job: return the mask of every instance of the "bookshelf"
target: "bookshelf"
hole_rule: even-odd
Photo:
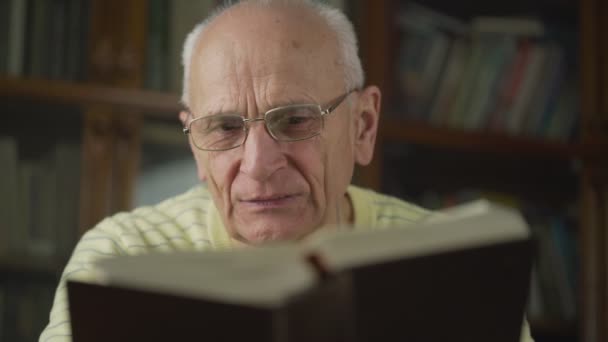
[[[551,210],[564,210],[573,205],[578,208],[576,230],[578,234],[580,255],[578,300],[579,312],[577,321],[546,318],[531,321],[533,329],[540,334],[539,341],[608,341],[608,278],[607,273],[608,177],[608,71],[605,58],[608,47],[601,39],[608,26],[602,19],[608,14],[608,6],[600,0],[545,0],[532,2],[521,0],[480,1],[419,0],[423,4],[457,17],[469,19],[477,15],[509,16],[533,12],[576,31],[578,39],[575,54],[579,57],[580,127],[575,139],[559,141],[474,130],[468,131],[431,125],[424,121],[388,117],[389,104],[396,91],[393,78],[400,39],[393,18],[406,1],[336,1],[344,4],[357,26],[368,83],[379,85],[385,95],[375,158],[371,166],[357,170],[357,183],[376,189],[384,189],[387,172],[396,160],[407,164],[408,158],[396,159],[385,152],[393,146],[405,146],[439,151],[437,155],[456,155],[448,165],[432,159],[422,160],[414,176],[425,180],[411,186],[424,187],[437,181],[450,191],[483,183],[537,202],[547,198]],[[34,113],[32,118],[57,115],[64,111],[78,114],[78,121],[69,127],[80,141],[80,177],[76,180],[79,192],[75,235],[81,234],[107,215],[131,208],[136,196],[137,177],[146,158],[142,155],[146,137],[145,123],[150,121],[175,123],[180,106],[174,67],[177,40],[159,35],[171,25],[167,18],[173,18],[179,5],[170,9],[167,0],[62,0],[55,2],[81,14],[81,20],[67,20],[81,35],[70,36],[64,44],[66,51],[63,59],[71,61],[72,67],[63,66],[63,72],[30,72],[27,63],[41,63],[21,54],[12,55],[13,64],[0,67],[0,102],[6,121],[11,123],[23,113],[16,111],[15,103],[35,103],[49,109]],[[15,273],[26,274],[25,279],[53,278],[60,272],[65,260],[58,258],[43,261],[39,258],[7,257],[0,260],[0,278],[12,278]],[[21,9],[11,13],[10,22],[13,34],[26,34],[27,10]],[[453,166],[465,160],[480,164],[501,159],[500,166],[490,170],[473,165],[450,176]],[[542,177],[543,166],[556,170],[556,176]],[[201,1],[201,11],[210,9],[217,1]],[[196,11],[179,16],[184,23],[192,20]],[[473,170],[483,170],[497,176],[481,178]],[[535,164],[534,177],[526,177],[528,164]],[[431,167],[440,171],[441,183],[432,177]],[[30,40],[22,39],[9,46],[25,47]],[[157,78],[150,77],[150,70],[162,70]],[[25,68],[22,74],[13,72],[16,65]],[[0,302],[9,294],[0,289]],[[55,52],[53,60],[62,60],[62,54]],[[179,147],[179,142],[157,143]],[[19,2],[11,0],[0,5],[4,6]],[[41,1],[23,1],[32,6]],[[164,19],[158,14],[172,12]]]
[[[146,126],[150,120],[160,125],[167,124],[182,139],[181,143],[169,142],[156,143],[177,146],[181,154],[187,147],[187,141],[181,134],[177,118],[180,108],[178,91],[168,85],[180,83],[179,49],[162,61],[151,57],[167,53],[167,41],[153,45],[159,34],[173,37],[172,48],[181,45],[185,34],[204,13],[191,10],[188,16],[181,14],[189,8],[190,1],[140,0],[119,1],[93,0],[6,0],[0,6],[0,56],[0,106],[4,115],[0,136],[0,157],[6,182],[1,183],[3,195],[0,200],[3,205],[0,245],[0,340],[21,341],[35,341],[46,323],[58,278],[79,236],[107,215],[132,208],[139,176],[147,170],[139,166],[146,161]],[[41,217],[40,221],[51,221],[41,231],[31,229],[37,224],[23,224],[23,218],[32,215]],[[149,80],[149,73],[157,70],[167,78],[163,84]],[[21,176],[26,164],[32,171],[32,181],[43,182],[30,185],[29,177]],[[25,196],[24,183],[35,193],[52,193],[45,196]],[[152,28],[171,9],[173,25],[166,21]],[[41,184],[56,184],[52,192],[44,191]],[[216,1],[199,1],[208,10]],[[176,64],[170,74],[169,63]],[[66,148],[69,152],[69,159],[65,159]],[[50,177],[59,177],[55,183]],[[46,164],[38,163],[43,158]]]
[[[605,96],[608,86],[605,45],[600,41],[608,26],[602,19],[608,14],[608,6],[601,1],[590,0],[539,1],[531,2],[518,0],[487,2],[471,0],[457,2],[442,0],[418,0],[418,4],[467,23],[478,16],[517,17],[522,16],[540,18],[541,22],[576,33],[576,43],[567,48],[577,61],[579,97],[577,109],[579,123],[575,134],[567,139],[548,139],[537,134],[511,134],[479,128],[473,130],[434,124],[428,120],[408,116],[408,104],[395,105],[395,97],[402,96],[395,78],[399,71],[400,46],[405,43],[398,19],[409,1],[358,2],[357,21],[362,49],[362,56],[369,83],[380,85],[383,90],[383,107],[375,158],[369,167],[358,170],[358,182],[385,191],[397,188],[404,189],[399,195],[415,200],[424,190],[442,188],[444,196],[465,189],[487,188],[507,194],[507,201],[537,202],[552,212],[575,211],[574,222],[571,228],[578,238],[577,246],[579,253],[576,299],[578,310],[575,320],[550,317],[530,318],[531,326],[537,341],[607,341],[608,284],[606,268],[608,254],[605,245],[608,222],[607,188],[608,178],[608,120]]]
[[[387,141],[406,141],[412,143],[426,144],[438,146],[455,147],[461,149],[469,149],[474,151],[535,156],[550,156],[561,159],[568,159],[585,158],[600,159],[607,150],[608,146],[607,142],[600,140],[577,143],[553,142],[533,137],[518,137],[477,131],[469,132],[442,127],[436,127],[424,122],[410,122],[404,123],[397,120],[385,119],[380,128],[380,135]]]

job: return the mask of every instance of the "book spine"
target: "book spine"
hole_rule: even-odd
[[[542,84],[538,86],[534,96],[534,101],[527,114],[527,121],[525,125],[525,132],[530,135],[540,135],[543,127],[547,121],[547,114],[550,113],[550,108],[554,108],[557,100],[557,94],[563,81],[564,73],[564,60],[562,48],[556,44],[549,44],[547,52],[547,58],[541,79]]]
[[[54,231],[57,259],[62,260],[67,259],[71,253],[77,241],[78,233],[79,212],[80,168],[80,157],[81,151],[80,144],[76,142],[60,140],[56,144],[53,151],[54,155],[55,180],[56,186],[61,191],[57,193],[57,198],[54,205],[55,215],[55,231]]]
[[[406,108],[398,112],[405,113],[405,117],[416,120],[430,121],[432,116],[436,115],[435,97],[447,92],[449,83],[443,86],[443,76],[448,69],[454,74],[453,66],[448,57],[453,54],[453,45],[456,37],[462,36],[466,30],[467,25],[457,19],[409,2],[395,20],[401,31],[402,41],[400,48],[400,53],[397,63],[399,91],[401,95],[394,101],[396,106]],[[441,91],[437,90],[441,85],[445,90]],[[458,47],[454,53],[459,52]]]
[[[478,79],[473,92],[476,96],[472,100],[468,112],[464,118],[463,127],[470,130],[474,129],[478,129],[484,126],[491,103],[496,96],[496,89],[500,79],[504,74],[504,70],[514,55],[516,50],[516,40],[514,37],[507,35],[484,34],[488,40],[488,53],[482,62]]]
[[[167,45],[168,23],[169,18],[167,17],[168,3],[166,0],[151,0],[149,4],[149,22],[148,29],[146,67],[145,84],[149,89],[163,90],[167,88],[167,57],[168,49]]]
[[[352,277],[346,273],[333,274],[320,281],[318,285],[310,291],[296,297],[283,309],[275,313],[275,341],[280,342],[351,342],[356,341],[355,321],[353,297],[353,286]]]
[[[51,51],[48,63],[48,76],[52,79],[61,79],[65,78],[64,66],[66,55],[66,42],[65,37],[68,23],[67,16],[67,0],[51,0],[50,10],[51,16],[49,19],[49,26],[50,28],[49,39],[46,45],[50,53]]]
[[[546,61],[545,56],[546,54],[545,47],[538,44],[535,44],[532,48],[529,63],[527,64],[523,80],[519,91],[512,106],[507,114],[508,122],[507,120],[506,132],[513,134],[518,134],[523,130],[525,119],[526,109],[527,107],[533,99],[534,90],[539,84],[543,66]]]
[[[50,6],[51,2],[47,0],[33,0],[29,9],[30,13],[28,20],[29,29],[28,42],[28,50],[27,54],[28,58],[26,70],[26,74],[33,77],[44,78],[49,75],[50,58],[48,57],[49,49],[49,43],[51,40],[51,23]]]
[[[16,77],[23,75],[24,71],[23,61],[25,56],[26,28],[28,2],[25,0],[12,0],[10,7],[10,23],[8,29],[8,39],[7,74]]]
[[[2,1],[0,4],[0,75],[6,75],[8,68],[8,49],[10,17],[11,13],[9,1]]]
[[[527,39],[520,42],[516,56],[508,72],[504,77],[500,87],[498,103],[494,110],[489,114],[489,118],[487,122],[487,127],[493,130],[500,131],[504,131],[507,123],[508,113],[518,95],[523,80],[525,76],[526,67],[529,62],[532,43]]]
[[[13,254],[20,249],[22,243],[19,211],[18,202],[19,195],[18,180],[19,176],[18,169],[18,152],[16,139],[13,136],[7,135],[5,136],[0,136],[0,165],[2,165],[2,176],[0,179],[0,202],[1,200],[0,209],[2,220],[0,220],[0,255],[6,255]]]
[[[468,40],[461,38],[457,38],[453,40],[450,52],[447,58],[446,65],[440,77],[438,90],[432,102],[429,118],[429,122],[439,125],[443,125],[447,123],[447,114],[453,106],[458,92],[462,85],[461,83],[464,77],[467,62],[471,48]]]

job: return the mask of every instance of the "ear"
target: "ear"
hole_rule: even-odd
[[[197,176],[202,182],[206,181],[206,175],[204,171],[204,164],[200,153],[201,151],[196,148],[193,144],[189,135],[188,137],[188,141],[190,148],[195,160],[197,167]],[[179,114],[179,118],[183,126],[186,127],[191,117],[190,113],[186,111],[181,111]]]
[[[369,86],[359,92],[359,99],[357,109],[355,127],[356,134],[355,139],[355,162],[361,165],[366,165],[370,163],[373,157],[377,133],[381,103],[381,93],[379,88],[375,86]]]

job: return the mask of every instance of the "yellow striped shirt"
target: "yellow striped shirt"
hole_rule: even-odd
[[[105,219],[83,236],[77,245],[62,275],[56,292],[49,323],[40,336],[39,342],[58,342],[71,341],[71,332],[67,298],[66,279],[92,279],[91,265],[98,259],[120,255],[134,255],[156,251],[203,251],[232,248],[231,240],[224,228],[219,214],[206,187],[200,185],[183,194],[164,201],[155,206],[142,207],[128,213],[120,213]],[[374,228],[393,226],[402,226],[417,222],[429,215],[428,211],[398,199],[353,186],[347,189],[353,206],[354,226]],[[524,333],[528,336],[526,325]]]

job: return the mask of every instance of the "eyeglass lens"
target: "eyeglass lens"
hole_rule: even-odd
[[[307,139],[318,134],[322,128],[322,117],[320,108],[315,105],[294,105],[274,109],[266,113],[265,118],[266,127],[274,139],[281,141],[294,141]],[[244,142],[247,134],[246,124],[242,117],[237,115],[215,115],[194,120],[191,124],[190,130],[195,144],[198,148],[209,150],[224,150],[239,146]]]

